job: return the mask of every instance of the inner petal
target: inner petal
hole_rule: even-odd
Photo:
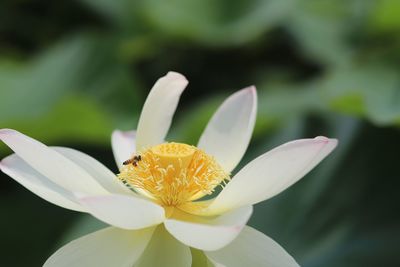
[[[124,183],[142,193],[152,198],[164,206],[179,206],[202,197],[213,192],[216,186],[225,184],[229,179],[229,174],[225,172],[212,156],[208,155],[203,151],[196,147],[181,143],[171,143],[160,144],[145,150],[126,161],[118,176]]]

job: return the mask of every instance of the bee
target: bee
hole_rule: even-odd
[[[136,167],[138,163],[138,162],[142,160],[141,155],[136,155],[134,156],[130,159],[127,160],[123,162],[123,165],[127,165],[131,164]]]

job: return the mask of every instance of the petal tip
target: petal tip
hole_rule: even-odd
[[[329,141],[335,148],[337,146],[339,142],[338,139],[334,138],[330,138],[332,139],[329,139]]]
[[[124,131],[119,129],[115,129],[112,133],[112,136],[116,136],[119,135],[125,137],[130,137],[130,136],[132,132],[133,131]]]
[[[187,80],[185,76],[177,72],[173,71],[169,71],[166,75],[165,77],[167,77],[175,80],[179,80],[187,82]]]
[[[1,129],[0,130],[0,138],[6,136],[14,134],[17,132],[16,130],[5,128]]]
[[[258,99],[256,87],[253,85],[246,87],[238,91],[237,94],[233,94],[241,97],[245,97],[247,100],[248,101],[252,103],[253,111],[255,112],[257,108],[257,97]]]
[[[112,133],[112,134],[117,133],[122,133],[123,131],[119,129],[114,129]]]
[[[246,87],[240,90],[239,92],[242,92],[243,94],[247,94],[255,98],[257,95],[257,90],[255,86],[253,85]]]
[[[118,129],[116,129],[112,131],[111,136],[113,138],[117,136],[117,135],[121,135],[122,133],[122,131]]]
[[[331,140],[330,139],[324,136],[318,136],[313,139],[317,141],[323,141],[321,142],[327,143]]]
[[[253,94],[256,94],[257,92],[256,86],[254,85],[252,85],[246,88]]]
[[[332,146],[333,148],[337,146],[338,142],[338,140],[334,138],[330,138],[323,136],[318,136],[313,139],[320,142],[322,142],[327,145],[328,145],[328,144]]]

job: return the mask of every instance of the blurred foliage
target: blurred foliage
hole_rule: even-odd
[[[396,254],[400,234],[396,192],[399,174],[397,166],[399,144],[400,106],[400,5],[398,0],[245,0],[230,1],[138,0],[82,0],[53,2],[44,0],[2,0],[0,7],[0,127],[15,128],[48,144],[66,144],[91,153],[114,170],[109,141],[110,132],[115,128],[130,129],[136,125],[142,103],[155,80],[170,70],[182,72],[190,81],[189,89],[184,95],[169,137],[194,144],[215,109],[224,98],[239,88],[255,83],[259,94],[259,110],[254,140],[245,161],[285,141],[306,136],[323,135],[338,137],[340,141],[339,149],[316,170],[291,189],[270,201],[258,205],[251,224],[274,238],[287,248],[303,266],[399,266],[400,259]],[[42,203],[28,192],[18,193],[22,189],[3,176],[1,209],[9,218],[0,225],[8,232],[2,239],[2,266],[39,266],[49,254],[63,242],[101,226],[95,221]],[[25,257],[18,257],[19,253],[11,251],[23,247]],[[22,222],[29,217],[33,226],[25,227]],[[70,231],[65,228],[77,220]],[[5,147],[0,145],[0,152],[5,155]]]

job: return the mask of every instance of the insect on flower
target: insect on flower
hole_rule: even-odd
[[[141,159],[141,155],[136,155],[131,158],[123,162],[123,165],[127,165],[131,164],[136,167],[139,161],[141,161],[142,157]]]

